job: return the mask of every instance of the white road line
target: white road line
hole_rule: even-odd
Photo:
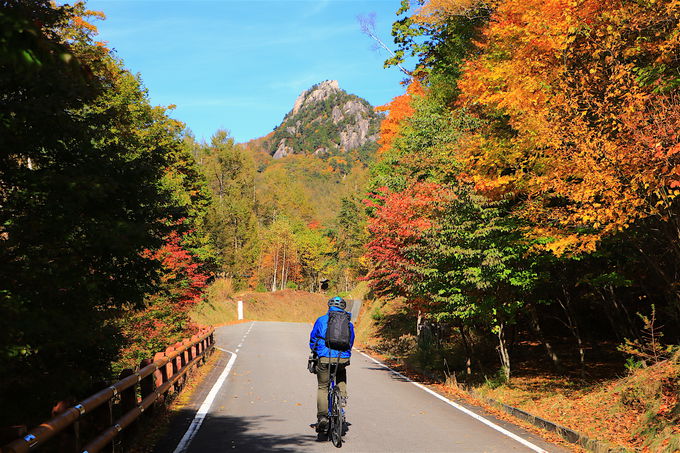
[[[220,375],[198,410],[188,429],[173,452],[174,453],[184,453],[193,439],[198,432],[202,423],[210,408],[216,396],[230,372],[237,357],[236,353],[217,347],[219,350],[230,353],[231,357],[222,373]]]
[[[396,375],[416,386],[455,408],[496,430],[529,448],[534,451],[540,453],[548,453],[547,451],[537,446],[523,438],[503,428],[481,416],[460,405],[437,393],[423,385],[414,381],[372,357],[357,349],[362,355]]]

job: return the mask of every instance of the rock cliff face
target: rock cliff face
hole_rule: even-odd
[[[329,97],[332,92],[340,91],[338,82],[334,80],[327,80],[316,85],[302,93],[296,100],[291,114],[296,115],[303,107],[308,106],[316,102],[323,101]]]
[[[276,159],[292,154],[314,154],[322,157],[353,152],[363,155],[372,153],[375,149],[379,125],[381,117],[366,100],[350,94],[341,89],[337,81],[329,80],[320,83],[301,93],[295,102],[293,108],[285,117],[281,125],[277,127],[268,145],[269,153]]]

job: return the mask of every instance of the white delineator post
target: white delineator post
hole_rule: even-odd
[[[237,308],[238,312],[238,320],[242,320],[244,319],[243,314],[243,301],[240,300],[239,299]]]

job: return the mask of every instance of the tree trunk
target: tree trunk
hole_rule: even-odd
[[[564,303],[562,299],[558,299],[566,315],[568,324],[567,325],[572,334],[576,340],[579,352],[579,361],[582,373],[585,373],[585,350],[584,345],[576,319],[570,300],[570,296],[564,286],[562,288],[564,296]]]
[[[223,174],[221,174],[216,172],[215,175],[218,182],[219,188],[218,192],[220,201],[224,200],[223,199],[224,186],[224,182],[223,180],[224,178]]]
[[[274,266],[273,278],[272,287],[272,292],[276,291],[277,287],[277,282],[278,262],[279,248],[277,247],[275,255]]]
[[[281,280],[280,285],[281,283],[281,288],[279,289],[284,289],[285,287],[285,283],[284,279],[285,279],[286,258],[286,249],[287,249],[286,245],[284,245],[283,250],[283,259],[281,269]]]
[[[506,335],[506,326],[504,322],[500,322],[497,335],[499,341],[499,345],[498,349],[501,362],[501,370],[506,380],[509,381],[510,379],[511,366],[509,353],[508,351]]]
[[[458,327],[460,332],[465,351],[466,355],[466,374],[471,376],[471,365],[473,352],[471,342],[466,331],[464,326],[461,323]]]
[[[603,309],[606,317],[609,322],[613,332],[615,335],[618,343],[622,343],[624,340],[623,336],[620,331],[620,328],[617,323],[612,314],[611,305],[606,296],[603,290],[599,289],[597,291],[600,295],[603,302]]]
[[[553,348],[551,344],[545,337],[542,330],[539,322],[539,318],[535,307],[532,303],[527,307],[529,312],[531,321],[531,325],[540,342],[544,345],[548,357],[552,362],[556,370],[561,370],[561,364],[559,358]]]
[[[617,299],[616,294],[612,285],[608,285],[608,290],[611,296],[611,301],[617,315],[620,320],[619,324],[623,325],[625,329],[625,337],[635,338],[637,335],[636,329],[624,305],[619,303]]]
[[[287,286],[289,275],[290,265],[290,261],[289,259],[284,270],[284,276],[283,285],[283,289],[287,288]]]

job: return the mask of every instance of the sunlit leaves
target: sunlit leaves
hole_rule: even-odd
[[[503,186],[502,178],[511,175],[516,181],[511,188],[521,188],[532,201],[525,206],[524,215],[561,237],[551,248],[556,252],[593,250],[600,236],[615,233],[641,218],[660,214],[672,205],[674,196],[665,189],[673,183],[677,159],[665,157],[677,144],[678,99],[671,93],[675,78],[670,72],[668,52],[678,52],[678,2],[631,3],[588,1],[521,2],[509,0],[499,3],[481,44],[482,56],[470,60],[460,86],[467,104],[472,107],[482,106],[481,115],[491,119],[499,113],[505,115],[510,140],[492,131],[485,131],[477,140],[477,147],[462,150],[473,170],[490,185]],[[511,146],[513,159],[497,167],[495,149]]]

